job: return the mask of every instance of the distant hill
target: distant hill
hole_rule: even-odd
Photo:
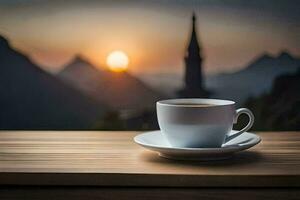
[[[155,102],[164,97],[163,96],[149,87],[138,79],[127,72],[121,72],[117,73],[102,69],[97,69],[91,64],[85,60],[78,56],[67,66],[58,74],[59,77],[74,87],[80,90],[84,93],[96,99],[109,105],[113,108],[118,109],[131,110],[135,110],[151,108],[155,107]]]
[[[66,85],[59,79],[45,72],[35,65],[25,56],[15,51],[9,46],[8,41],[4,38],[0,36],[0,125],[0,129],[89,129],[102,115],[104,107],[97,102],[81,94],[76,90]]]
[[[259,57],[252,62],[246,67],[244,69],[234,73],[220,74],[215,76],[207,77],[206,85],[215,92],[212,97],[218,98],[222,98],[231,99],[239,102],[240,103],[245,101],[248,97],[253,96],[257,96],[261,94],[269,91],[275,78],[283,74],[289,73],[293,73],[299,69],[300,63],[300,59],[293,56],[286,52],[282,52],[281,54],[276,57],[271,56],[266,54]]]

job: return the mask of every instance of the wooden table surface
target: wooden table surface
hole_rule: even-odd
[[[262,142],[256,146],[246,151],[238,153],[229,160],[208,162],[194,161],[175,161],[159,157],[156,153],[144,149],[133,142],[133,137],[140,132],[112,132],[90,131],[0,131],[0,185],[6,186],[13,185],[26,185],[103,186],[123,186],[132,187],[136,186],[169,187],[283,187],[300,186],[300,132],[268,132],[256,133],[262,137]]]

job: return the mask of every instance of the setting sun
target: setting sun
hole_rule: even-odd
[[[127,70],[129,61],[128,56],[122,51],[112,51],[108,56],[106,60],[107,66],[108,64],[109,69],[115,72],[122,72]]]

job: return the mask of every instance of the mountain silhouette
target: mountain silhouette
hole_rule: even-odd
[[[137,110],[151,108],[155,107],[156,100],[157,101],[164,97],[159,93],[150,88],[145,84],[141,81],[127,72],[112,72],[108,70],[102,69],[98,69],[90,63],[85,60],[78,55],[77,57],[59,73],[59,77],[74,87],[80,90],[84,93],[110,106],[115,109],[128,110]]]
[[[87,129],[92,127],[94,122],[99,119],[103,112],[103,106],[97,102],[81,94],[76,90],[68,86],[59,79],[41,69],[32,63],[27,57],[22,54],[17,52],[11,48],[8,42],[4,37],[0,37],[0,92],[1,96],[0,101],[0,129]]]
[[[294,57],[287,52],[282,52],[276,57],[271,56],[267,54],[260,56],[243,69],[235,73],[221,74],[215,76],[211,76],[207,79],[207,83],[208,87],[214,91],[213,97],[218,98],[222,98],[231,99],[236,101],[240,103],[244,102],[248,97],[253,96],[257,96],[263,93],[267,92],[271,89],[274,79],[280,75],[297,71],[300,65],[300,59]]]

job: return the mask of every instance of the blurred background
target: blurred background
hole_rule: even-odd
[[[247,107],[253,111],[256,118],[253,130],[300,130],[300,1],[294,0],[162,0],[83,1],[77,0],[68,1],[46,0],[0,0],[0,129],[33,130],[37,129],[68,130],[143,130],[158,129],[155,110],[155,102],[161,99],[193,97],[229,99],[237,102],[237,107]],[[246,119],[242,118],[240,123],[242,127]]]

